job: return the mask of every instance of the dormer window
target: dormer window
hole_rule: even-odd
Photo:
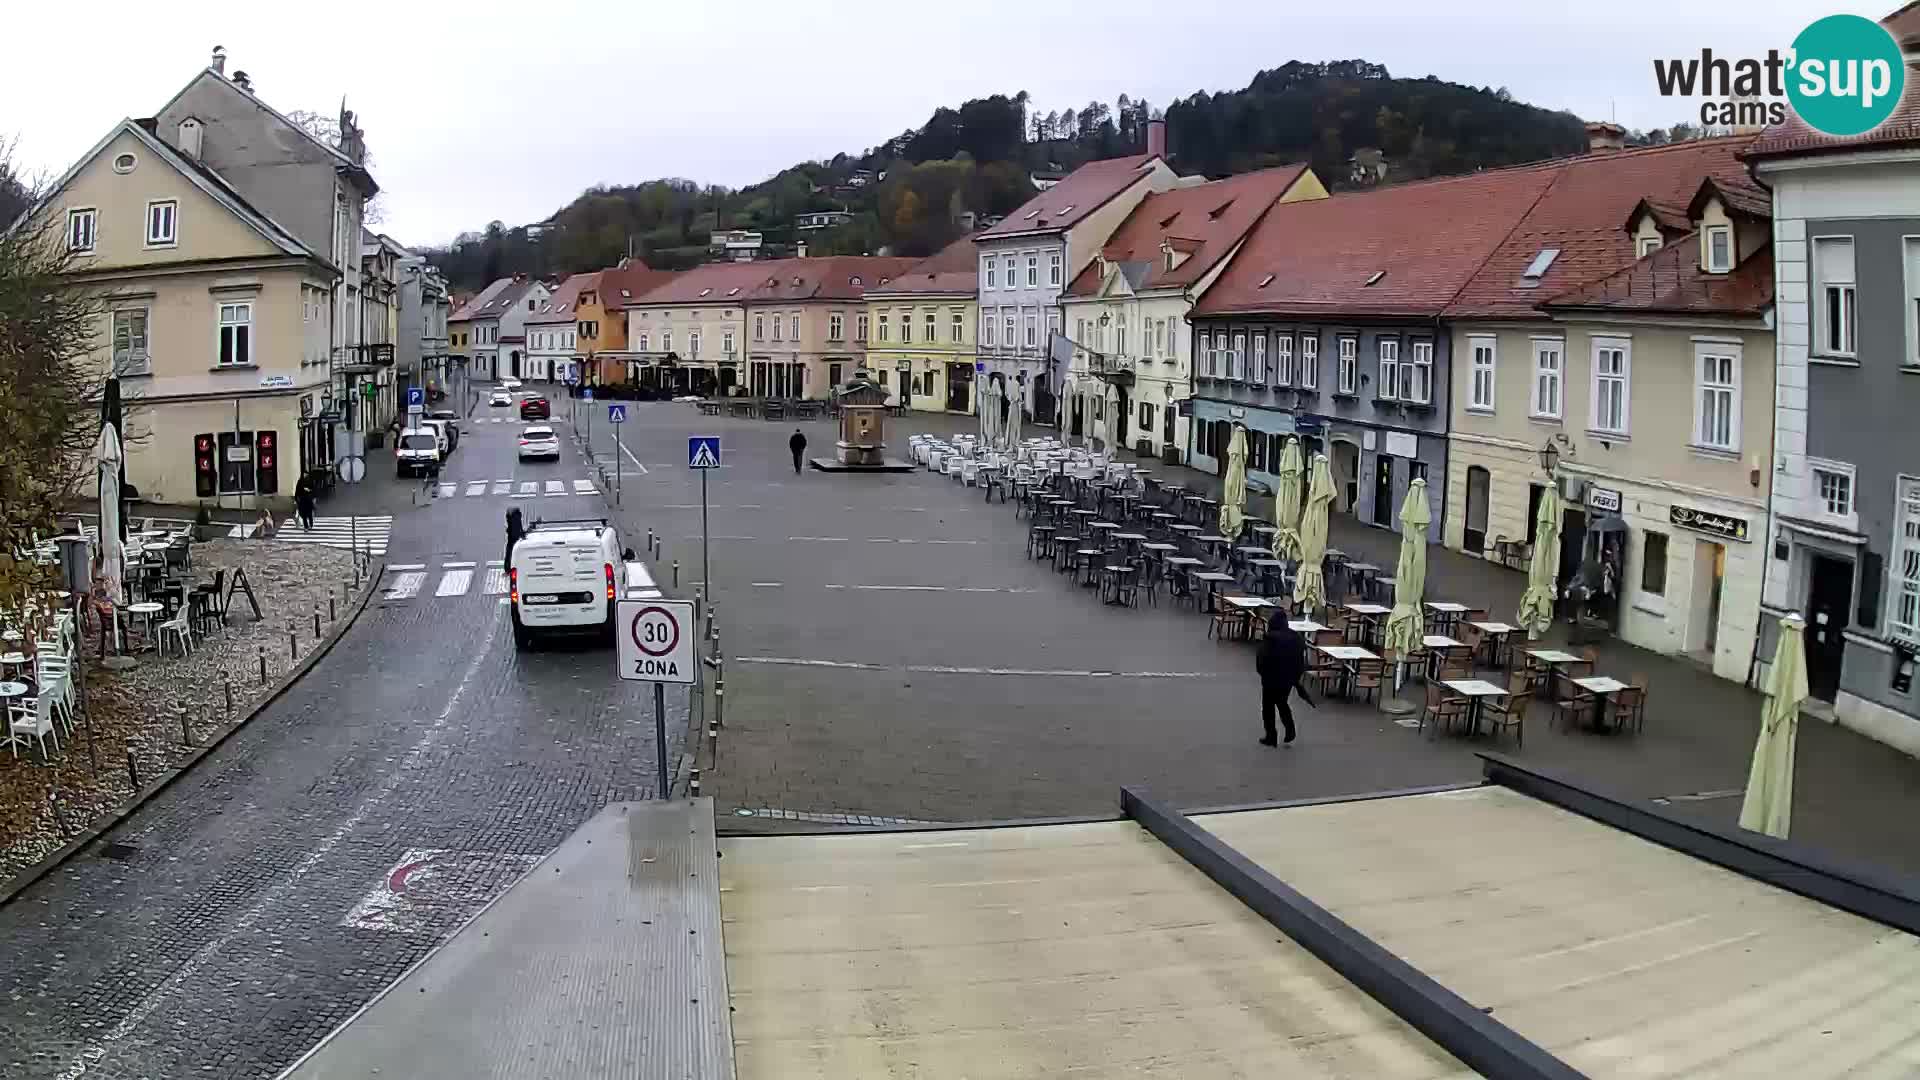
[[[729,297],[737,295],[740,291],[740,287],[733,287],[725,294]]]
[[[857,275],[854,275],[849,278],[850,285],[857,287],[864,285],[861,277]]]
[[[1705,238],[1705,270],[1710,273],[1727,273],[1733,268],[1734,256],[1732,230],[1730,226],[1720,225],[1707,227]]]
[[[1231,199],[1210,211],[1208,215],[1209,220],[1217,220],[1226,213],[1233,203]]]
[[[1662,238],[1657,235],[1639,237],[1637,241],[1636,257],[1643,258],[1653,253],[1661,248],[1663,243]]]
[[[1363,287],[1370,287],[1376,284],[1384,277],[1385,271],[1375,271],[1366,280]]]

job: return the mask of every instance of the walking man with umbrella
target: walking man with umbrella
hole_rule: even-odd
[[[1318,707],[1299,683],[1306,669],[1306,643],[1304,637],[1292,628],[1286,619],[1276,615],[1270,624],[1256,656],[1256,666],[1262,685],[1261,719],[1264,731],[1259,743],[1271,747],[1277,745],[1274,716],[1277,712],[1285,733],[1285,743],[1295,741],[1296,731],[1289,698],[1296,692],[1309,706]]]

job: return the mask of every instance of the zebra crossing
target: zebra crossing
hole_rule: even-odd
[[[557,479],[537,480],[519,480],[501,478],[490,480],[479,479],[460,481],[444,481],[437,484],[436,497],[443,500],[460,498],[499,497],[518,499],[573,496],[578,497],[591,497],[601,495],[600,487],[592,480],[577,477],[569,481]]]
[[[381,596],[383,602],[392,603],[425,600],[456,599],[472,595],[500,598],[499,603],[505,604],[509,586],[508,576],[501,561],[493,560],[481,565],[468,561],[442,562],[436,568],[422,563],[389,565]]]
[[[298,545],[321,546],[345,550],[355,549],[377,557],[387,553],[394,519],[392,515],[357,515],[359,516],[316,517],[311,530],[302,528],[297,517],[291,516],[279,525],[273,539],[278,542]]]

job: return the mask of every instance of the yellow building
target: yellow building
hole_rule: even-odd
[[[867,362],[877,381],[893,390],[895,400],[920,411],[971,413],[974,407],[973,387],[975,330],[978,320],[978,260],[972,235],[967,235],[931,257],[908,268],[885,285],[866,288],[866,307],[855,330],[856,338],[865,341]]]
[[[128,404],[126,478],[149,501],[183,504],[203,499],[242,508],[289,497],[303,467],[327,467],[328,459],[307,463],[301,421],[326,414],[333,289],[340,276],[336,267],[252,206],[216,173],[159,138],[143,122],[118,124],[54,186],[23,227],[44,227],[74,255],[73,281],[111,296],[93,350],[101,370],[118,372]],[[280,447],[302,445],[283,462]]]

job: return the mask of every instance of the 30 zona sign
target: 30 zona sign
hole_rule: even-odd
[[[621,678],[630,681],[691,684],[696,681],[696,657],[693,606],[690,602],[648,599],[619,601],[617,616],[618,669]]]

